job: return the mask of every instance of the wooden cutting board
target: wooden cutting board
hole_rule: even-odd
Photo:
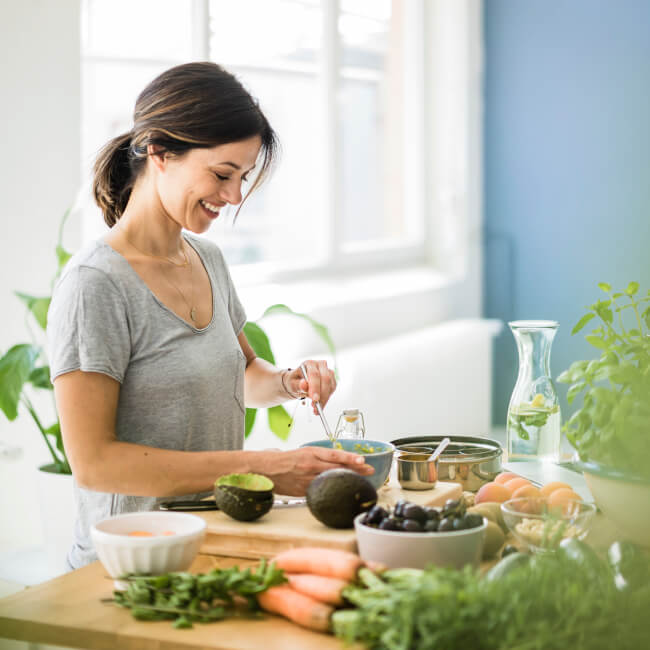
[[[356,535],[353,529],[339,530],[326,527],[312,516],[306,505],[274,506],[270,512],[258,520],[251,522],[238,522],[219,511],[193,512],[207,522],[207,534],[199,552],[206,554],[245,558],[271,557],[283,550],[303,546],[314,546],[346,550],[356,552]],[[402,490],[397,482],[391,482],[378,490],[378,502],[383,505],[393,505],[399,498],[423,505],[440,506],[450,499],[460,498],[462,491],[461,485],[455,483],[438,482],[434,489],[421,491]]]

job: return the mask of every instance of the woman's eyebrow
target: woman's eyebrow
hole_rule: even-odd
[[[223,161],[225,162],[220,162],[216,164],[224,165],[228,165],[237,170],[241,170],[241,166],[240,166],[235,163],[228,161]],[[254,165],[244,173],[248,173],[254,169],[256,165]]]

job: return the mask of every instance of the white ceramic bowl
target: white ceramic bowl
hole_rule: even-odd
[[[206,524],[204,520],[192,514],[173,512],[151,511],[122,514],[114,516],[101,521],[91,527],[91,538],[100,561],[111,577],[116,578],[128,573],[146,573],[154,575],[174,571],[182,571],[189,567],[197,554],[205,534]],[[152,537],[132,536],[128,534],[135,531],[145,531],[153,533]],[[117,588],[123,588],[123,584],[116,583]],[[170,531],[175,534],[171,535],[162,534]]]
[[[391,568],[411,568],[424,569],[428,564],[457,568],[461,568],[468,564],[476,567],[480,565],[488,521],[484,517],[482,526],[466,530],[442,532],[408,532],[383,530],[362,524],[361,519],[366,513],[362,513],[354,519],[359,554],[363,560],[381,563]]]

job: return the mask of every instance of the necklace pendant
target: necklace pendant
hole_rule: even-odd
[[[192,307],[190,311],[190,317],[193,322],[197,321],[196,320],[196,308],[194,307]]]

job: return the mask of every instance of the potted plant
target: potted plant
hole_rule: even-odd
[[[581,394],[583,403],[563,427],[569,441],[579,454],[585,479],[598,506],[633,541],[650,547],[650,290],[643,296],[638,282],[631,282],[623,292],[614,292],[609,284],[601,282],[598,286],[607,296],[592,304],[573,329],[572,334],[578,333],[593,320],[597,320],[597,326],[585,339],[601,353],[598,359],[575,361],[557,380],[570,385],[567,398],[570,404]]]

